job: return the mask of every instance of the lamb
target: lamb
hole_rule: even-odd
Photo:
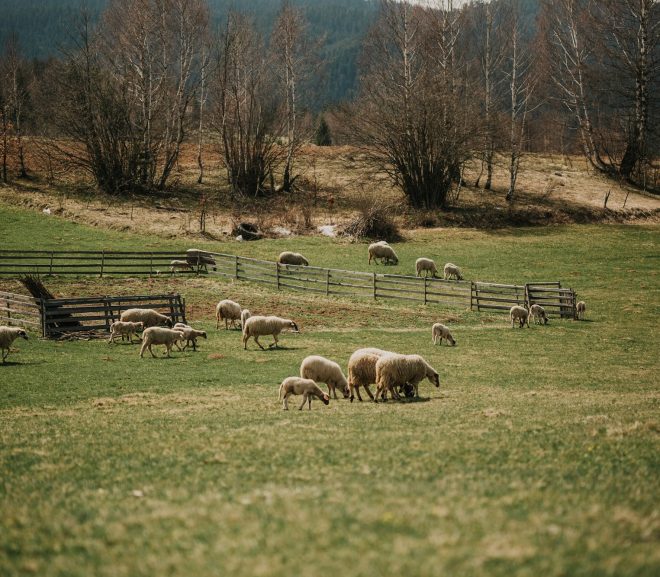
[[[290,265],[308,266],[309,264],[308,260],[301,254],[287,251],[280,253],[277,262],[281,264]]]
[[[288,410],[288,397],[293,394],[298,395],[303,394],[303,401],[298,410],[302,410],[307,401],[309,409],[311,411],[311,403],[312,397],[316,397],[322,401],[325,405],[329,405],[329,396],[321,390],[313,380],[297,377],[288,377],[281,382],[278,399],[283,401],[283,410]]]
[[[428,276],[429,271],[432,277],[437,277],[437,268],[435,263],[432,259],[424,258],[418,258],[415,263],[417,276],[421,276],[421,272],[424,271],[425,277]]]
[[[6,359],[10,351],[12,343],[18,338],[22,338],[28,340],[27,332],[22,327],[0,326],[0,350],[2,353],[2,363],[5,364]]]
[[[128,336],[131,344],[133,342],[132,338],[135,333],[144,331],[144,322],[132,322],[128,321],[124,322],[120,321],[115,321],[110,326],[110,331],[111,335],[108,344],[116,342],[114,340],[117,335],[122,335],[122,341],[124,336]]]
[[[298,326],[294,321],[274,316],[251,316],[246,322],[243,328],[243,336],[242,338],[245,350],[247,350],[247,342],[251,336],[253,337],[258,346],[263,350],[265,350],[258,340],[258,336],[272,335],[274,339],[274,343],[269,344],[269,348],[278,346],[278,336],[283,329],[291,329],[295,332],[299,332]]]
[[[140,358],[143,358],[143,354],[147,347],[153,358],[157,358],[156,357],[152,350],[152,345],[165,345],[167,357],[170,357],[171,348],[177,341],[181,341],[185,339],[183,331],[160,327],[149,327],[144,330],[143,335],[143,343],[140,352]]]
[[[216,307],[216,329],[219,329],[219,322],[224,319],[226,331],[228,329],[228,320],[235,329],[236,327],[236,320],[241,319],[242,308],[239,304],[229,299],[226,299],[219,302]]]
[[[511,325],[513,329],[514,327],[516,319],[519,323],[520,328],[523,328],[526,322],[529,328],[529,311],[524,307],[515,305],[511,307],[510,312]]]
[[[438,340],[441,345],[444,338],[451,346],[455,346],[456,342],[451,333],[449,329],[446,325],[439,323],[435,323],[432,327],[432,335],[433,345],[437,344]]]
[[[446,263],[444,267],[444,279],[446,280],[451,278],[455,278],[457,280],[463,280],[463,277],[461,273],[460,269],[457,265],[450,263]]]
[[[313,355],[305,358],[302,362],[300,368],[300,377],[310,379],[316,382],[326,383],[328,387],[328,392],[332,395],[334,399],[337,399],[336,388],[339,388],[345,398],[349,398],[349,390],[347,380],[338,364],[326,358],[317,355]]]
[[[579,301],[576,305],[576,313],[577,319],[582,320],[584,320],[584,318],[586,310],[586,305],[585,301]]]
[[[426,378],[437,387],[440,387],[439,376],[436,370],[419,355],[411,355],[389,354],[381,357],[376,364],[376,381],[377,385],[375,403],[381,393],[389,390],[394,398],[399,398],[398,388],[410,384],[414,388],[415,396],[419,397],[418,386],[420,381]]]
[[[216,262],[211,254],[197,249],[188,249],[186,252],[186,262],[192,267],[196,267],[203,268],[206,272],[208,265],[212,266],[213,272],[217,270]]]
[[[537,304],[533,304],[530,308],[529,312],[530,316],[534,319],[535,324],[542,324],[547,325],[549,321],[545,310],[542,306]]]
[[[145,329],[151,327],[162,325],[172,327],[173,324],[170,318],[152,309],[131,308],[121,313],[120,317],[120,321],[125,322],[142,322]]]
[[[247,309],[243,309],[241,312],[241,316],[240,318],[241,322],[241,326],[242,328],[245,324],[246,320],[252,316],[251,312]]]
[[[372,258],[376,264],[378,263],[377,259],[381,259],[384,264],[390,263],[396,265],[398,264],[398,258],[392,247],[388,245],[384,240],[370,245],[368,246],[369,264],[371,264]]]
[[[371,399],[375,399],[369,388],[369,384],[376,383],[376,364],[381,357],[393,353],[377,348],[363,348],[355,351],[348,360],[348,376],[349,398],[352,403],[354,399],[354,391],[357,392],[357,396],[359,401],[363,400],[360,394],[359,386],[363,386]]]
[[[175,330],[179,330],[183,332],[186,343],[181,350],[185,350],[192,342],[193,351],[196,351],[196,339],[200,337],[207,339],[207,334],[205,331],[197,330],[193,328],[188,325],[181,323],[176,323],[173,328]]]
[[[170,263],[170,273],[174,274],[178,270],[189,271],[193,271],[193,268],[189,262],[185,260],[171,260]]]

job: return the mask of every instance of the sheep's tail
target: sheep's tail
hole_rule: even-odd
[[[283,384],[281,384],[279,388],[278,395],[278,401],[281,401],[282,399]]]

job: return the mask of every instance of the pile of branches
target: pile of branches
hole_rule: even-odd
[[[344,234],[352,237],[356,239],[364,239],[385,240],[389,242],[396,242],[403,239],[399,231],[398,226],[392,217],[393,212],[397,209],[393,206],[384,206],[377,203],[373,203],[362,208],[359,215],[352,220],[344,229]]]

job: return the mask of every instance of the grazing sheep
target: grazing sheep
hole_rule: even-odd
[[[212,266],[212,270],[216,271],[217,269],[215,260],[211,254],[197,249],[188,249],[186,252],[186,262],[193,267],[199,267],[207,271],[207,266]]]
[[[308,260],[301,254],[287,251],[280,253],[277,262],[281,264],[290,265],[308,266],[309,264]]]
[[[391,263],[395,265],[398,264],[398,258],[392,247],[388,245],[384,240],[370,245],[368,246],[369,264],[371,264],[372,258],[377,265],[379,258],[383,264]]]
[[[302,410],[305,404],[308,403],[309,410],[311,410],[311,403],[312,397],[316,397],[322,401],[325,405],[329,405],[329,396],[321,390],[313,380],[297,377],[288,377],[281,382],[278,399],[283,401],[283,409],[288,411],[288,397],[293,394],[298,395],[303,394],[303,401],[298,410]]]
[[[339,388],[345,398],[349,398],[348,382],[341,369],[337,363],[318,355],[313,355],[305,358],[302,362],[300,368],[300,377],[310,379],[316,382],[326,383],[330,394],[337,400],[336,388]]]
[[[219,302],[216,307],[216,329],[219,329],[219,322],[224,319],[226,331],[228,329],[228,320],[235,329],[236,327],[236,320],[241,319],[242,308],[239,304],[229,299],[226,299]]]
[[[174,274],[178,270],[182,270],[193,271],[193,266],[185,260],[171,260],[170,263],[170,273]]]
[[[534,319],[535,324],[544,324],[544,325],[548,324],[549,320],[546,313],[544,308],[540,305],[534,303],[530,308],[529,312],[530,316]]]
[[[425,277],[428,276],[429,271],[432,277],[437,277],[437,268],[435,263],[432,259],[424,258],[418,258],[415,263],[417,276],[421,276],[421,272],[424,271]]]
[[[414,388],[415,396],[419,397],[418,386],[420,381],[426,378],[437,387],[440,387],[439,376],[436,370],[419,355],[410,355],[390,354],[381,357],[376,364],[376,381],[377,385],[375,403],[381,393],[389,390],[393,398],[399,398],[398,388],[410,384]]]
[[[352,403],[354,399],[354,391],[357,392],[358,401],[362,401],[359,388],[361,385],[365,390],[373,401],[374,397],[370,390],[369,385],[376,382],[376,364],[381,357],[393,353],[377,348],[363,348],[355,351],[348,360],[348,376],[349,398]]]
[[[577,319],[582,320],[584,320],[584,318],[586,310],[586,305],[585,301],[579,301],[576,305],[576,313]]]
[[[251,336],[253,337],[258,346],[263,350],[265,350],[258,340],[258,336],[272,335],[274,339],[274,343],[269,344],[269,348],[278,346],[278,336],[283,329],[291,329],[295,332],[299,332],[298,326],[294,321],[274,316],[251,316],[246,322],[243,328],[243,336],[242,338],[245,351],[247,348],[247,342]]]
[[[125,322],[142,322],[145,329],[151,327],[163,325],[170,327],[173,325],[172,320],[168,317],[152,309],[131,308],[121,313],[120,317],[120,321]]]
[[[456,342],[451,333],[448,327],[443,324],[439,323],[435,323],[432,327],[432,335],[433,345],[437,344],[438,340],[441,345],[444,338],[451,346],[455,346]]]
[[[529,311],[524,307],[515,305],[511,307],[510,312],[511,325],[513,329],[514,327],[516,319],[519,323],[520,328],[524,328],[525,322],[529,328]]]
[[[160,327],[151,327],[145,329],[143,333],[143,343],[140,352],[140,357],[143,358],[143,354],[147,347],[153,358],[157,358],[156,357],[152,350],[152,345],[165,345],[167,357],[170,357],[171,347],[178,341],[184,340],[184,335],[183,331]]]
[[[193,351],[196,351],[196,339],[200,337],[207,339],[207,334],[205,331],[197,330],[193,328],[188,325],[181,323],[176,323],[173,328],[175,330],[179,330],[183,332],[186,343],[182,349],[179,346],[180,350],[185,350],[192,342]]]
[[[121,335],[123,340],[123,336],[128,336],[131,344],[133,342],[132,338],[135,333],[144,331],[144,322],[129,322],[115,321],[110,326],[110,331],[111,335],[108,344],[113,343],[116,336]]]
[[[460,270],[458,266],[451,263],[446,263],[444,267],[444,279],[446,280],[451,278],[455,278],[457,280],[464,280]]]
[[[0,349],[2,353],[2,362],[4,364],[9,353],[11,346],[15,339],[22,338],[28,341],[28,336],[26,330],[20,327],[0,326]]]
[[[242,328],[245,324],[246,320],[252,316],[251,312],[247,309],[243,309],[241,313],[241,317],[240,318],[241,322],[241,326]]]

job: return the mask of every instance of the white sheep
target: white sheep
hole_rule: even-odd
[[[510,313],[511,325],[513,329],[515,325],[515,321],[518,321],[520,328],[524,328],[525,322],[529,328],[529,312],[527,308],[517,305],[511,306]]]
[[[186,262],[192,267],[198,267],[208,271],[207,266],[210,265],[215,272],[217,269],[216,262],[212,255],[204,251],[197,249],[188,249],[186,252]]]
[[[425,273],[424,276],[428,276],[429,271],[432,277],[437,277],[437,268],[435,262],[431,259],[421,257],[417,259],[415,264],[417,276],[421,276],[422,271]]]
[[[329,396],[321,390],[313,380],[297,377],[288,377],[281,382],[278,399],[283,401],[283,410],[288,410],[288,397],[293,394],[298,395],[303,395],[303,401],[298,410],[302,410],[305,404],[308,403],[309,410],[311,410],[311,403],[312,397],[318,397],[325,405],[329,405]]]
[[[446,280],[451,278],[455,278],[457,280],[463,280],[463,277],[461,273],[460,269],[457,265],[450,263],[446,263],[443,270],[444,274],[444,279]]]
[[[178,270],[189,271],[193,271],[193,266],[185,260],[171,260],[170,263],[170,273],[174,274]]]
[[[113,343],[116,336],[121,335],[123,340],[124,336],[128,336],[130,343],[132,343],[133,335],[144,330],[144,324],[142,321],[138,322],[122,321],[115,321],[110,326],[110,331],[111,335],[108,344]]]
[[[305,358],[302,362],[300,368],[300,376],[306,379],[310,379],[316,382],[326,383],[329,393],[337,400],[336,388],[339,388],[345,398],[349,397],[348,383],[346,378],[338,364],[324,357],[316,355],[312,355]]]
[[[0,326],[0,350],[2,353],[2,362],[4,364],[9,353],[13,342],[18,338],[22,338],[28,340],[27,332],[22,327],[4,326]]]
[[[354,392],[357,392],[357,396],[359,401],[363,400],[360,394],[360,386],[364,387],[370,398],[374,401],[374,397],[370,390],[369,385],[376,382],[376,364],[381,357],[393,353],[377,348],[363,348],[355,351],[348,360],[348,376],[349,398],[352,403],[354,399]]]
[[[584,320],[584,318],[586,310],[586,305],[585,301],[579,301],[576,305],[576,313],[577,319],[582,320]]]
[[[368,246],[369,264],[371,264],[372,258],[377,265],[379,258],[383,264],[391,263],[395,265],[398,264],[398,258],[394,250],[384,240],[370,245]]]
[[[298,326],[294,321],[274,316],[251,316],[246,322],[243,328],[243,335],[242,339],[245,351],[247,348],[247,342],[251,336],[253,337],[258,346],[263,350],[265,350],[258,340],[258,336],[272,335],[275,341],[269,345],[269,348],[278,346],[278,336],[282,330],[291,329],[295,332],[299,332]]]
[[[534,304],[530,307],[529,312],[530,316],[534,319],[535,324],[548,324],[549,320],[546,313],[544,308],[538,304]]]
[[[393,398],[399,398],[398,389],[409,383],[414,388],[415,396],[419,397],[418,386],[420,381],[426,378],[437,387],[440,387],[439,376],[435,369],[419,355],[411,355],[389,354],[381,357],[376,364],[376,395],[374,401],[382,394],[389,390]]]
[[[432,327],[432,339],[434,346],[439,341],[441,345],[444,338],[451,346],[455,346],[456,342],[451,333],[449,329],[446,325],[439,323],[435,323]]]
[[[192,342],[193,351],[196,351],[196,339],[201,337],[202,338],[207,339],[207,334],[205,331],[197,330],[190,326],[183,323],[176,323],[173,328],[175,330],[179,330],[183,332],[186,343],[183,348],[177,346],[181,350],[185,350]]]
[[[152,350],[152,345],[165,345],[166,349],[166,355],[170,358],[171,347],[178,341],[184,340],[184,331],[161,327],[150,327],[145,329],[142,336],[143,338],[143,343],[140,352],[140,357],[143,358],[143,354],[147,347],[153,358],[157,358],[156,357]]]
[[[120,317],[120,321],[125,322],[142,322],[145,329],[150,327],[164,325],[171,327],[173,324],[170,318],[152,309],[131,308],[121,313]]]
[[[286,251],[280,254],[277,262],[281,264],[295,265],[304,266],[310,265],[308,261],[302,254]]]
[[[216,307],[216,329],[218,329],[220,321],[224,319],[226,331],[228,329],[228,322],[236,329],[236,321],[241,318],[242,309],[241,305],[229,299],[226,299],[219,302]]]
[[[241,322],[241,326],[242,328],[245,324],[246,320],[252,316],[252,315],[249,309],[243,309],[241,312],[241,316],[240,318]]]

